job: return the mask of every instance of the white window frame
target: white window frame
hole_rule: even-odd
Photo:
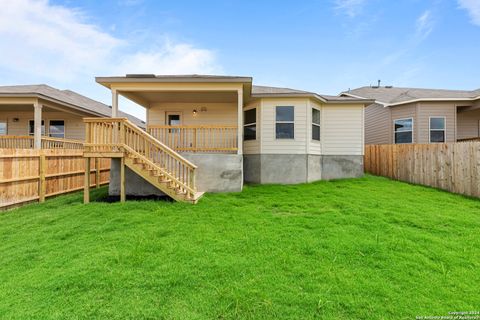
[[[66,137],[67,130],[66,125],[66,121],[63,119],[49,119],[48,122],[48,135],[46,136],[50,137],[50,130],[51,122],[54,121],[63,121],[64,132],[63,133],[63,138],[61,139],[65,139]],[[54,137],[57,138],[59,137]]]
[[[413,144],[414,142],[414,125],[415,125],[413,117],[409,117],[405,118],[401,118],[395,119],[393,121],[393,144]],[[397,143],[396,140],[396,134],[397,132],[395,128],[395,122],[401,120],[411,120],[412,122],[412,131],[411,129],[412,137],[411,142],[407,143]],[[408,131],[402,131],[405,132],[410,132]]]
[[[444,116],[429,116],[429,129],[428,133],[429,137],[429,143],[445,143],[447,140],[446,128],[447,126],[446,117]],[[431,119],[433,118],[443,118],[444,120],[444,129],[431,129]],[[442,142],[432,142],[431,139],[431,132],[433,131],[443,131],[444,133],[444,141]]]
[[[5,135],[8,135],[8,123],[7,119],[0,119],[0,123],[5,123]],[[1,133],[0,136],[2,135]]]
[[[245,142],[252,141],[256,141],[258,138],[257,132],[255,129],[255,139],[251,139],[245,140],[244,136],[245,128],[246,126],[250,126],[249,127],[254,125],[256,130],[257,126],[257,115],[258,117],[257,111],[257,107],[253,107],[251,108],[242,111],[244,112],[243,117],[245,120],[245,112],[253,110],[255,110],[255,122],[251,123],[245,123],[244,121],[243,128],[244,128],[243,133],[243,139]]]
[[[279,140],[281,141],[285,140],[287,141],[291,140],[295,140],[296,136],[295,131],[295,106],[293,105],[278,105],[276,106],[275,107],[275,140]],[[293,138],[277,138],[276,129],[277,124],[293,124]],[[277,110],[278,107],[292,107],[293,109],[293,120],[291,121],[278,121],[276,120]]]
[[[30,122],[35,122],[34,119],[29,119],[27,123],[27,135],[30,136],[34,136],[34,132],[30,133]],[[41,122],[43,122],[44,132],[40,135],[44,136],[48,136],[47,128],[46,124],[46,120],[44,119],[42,119]]]
[[[311,133],[311,137],[310,137],[312,142],[317,142],[317,143],[321,141],[322,134],[321,133],[321,123],[322,117],[321,110],[317,108],[312,107],[311,114],[311,125],[313,126],[317,126],[319,129],[319,140],[313,139],[313,129],[312,127]],[[317,124],[313,122],[313,110],[314,110],[318,111],[320,116],[319,123]]]

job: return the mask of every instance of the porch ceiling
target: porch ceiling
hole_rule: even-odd
[[[233,103],[237,102],[238,95],[236,91],[179,91],[149,91],[145,92],[131,91],[119,91],[120,94],[147,108],[149,104],[156,103],[173,103],[177,102],[184,103]]]

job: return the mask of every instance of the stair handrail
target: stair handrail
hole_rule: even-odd
[[[183,157],[175,151],[140,128],[131,122],[126,118],[83,118],[86,125],[86,136],[85,147],[104,146],[110,146],[114,151],[120,148],[138,158],[146,164],[161,172],[161,174],[170,179],[175,184],[183,188],[192,198],[196,192],[195,179],[197,166]],[[147,150],[147,143],[149,143],[148,150],[152,146],[157,149],[163,154],[185,168],[188,172],[187,177],[175,176],[174,172],[169,172],[168,168],[162,168],[162,166],[151,159]],[[94,126],[90,125],[93,123],[106,123],[109,125],[104,128],[107,132],[107,139],[106,143],[94,143]],[[141,151],[135,150],[134,146],[127,145],[126,137],[127,129],[131,131],[145,141],[144,147]],[[143,156],[142,152],[146,153]]]
[[[157,164],[144,156],[127,145],[125,143],[124,148],[127,152],[128,152],[132,154],[136,157],[140,159],[145,163],[153,167],[157,170],[161,171],[163,175],[182,187],[192,196],[196,193],[196,189],[195,187],[191,187],[183,182],[172,175],[167,171],[162,168]]]
[[[148,140],[153,144],[154,144],[173,157],[182,162],[188,166],[193,169],[196,169],[198,167],[196,165],[189,161],[174,150],[152,136],[131,122],[126,118],[125,118],[124,122],[129,128],[133,130],[138,134],[139,134],[147,140]]]

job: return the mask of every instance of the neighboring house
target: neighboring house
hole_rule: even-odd
[[[365,144],[420,143],[430,143],[453,142],[466,139],[475,139],[480,137],[480,89],[472,91],[424,89],[412,88],[378,87],[364,87],[343,92],[339,95],[346,97],[374,99],[375,103],[367,107],[365,111]]]
[[[35,136],[35,119],[37,119],[37,133],[42,136],[65,139],[83,140],[85,136],[85,127],[82,118],[87,117],[110,117],[112,112],[109,106],[69,90],[60,90],[43,84],[41,85],[30,85],[0,86],[0,136]],[[145,123],[139,119],[124,113],[119,113],[123,117],[127,117],[138,126],[145,127]]]
[[[363,157],[364,147],[363,130],[364,106],[371,104],[373,100],[351,97],[328,96],[299,90],[252,85],[252,77],[188,75],[159,76],[142,74],[116,77],[97,77],[96,81],[112,91],[112,116],[117,117],[119,94],[147,108],[147,132],[177,152],[183,157],[198,167],[196,185],[198,191],[241,191],[244,182],[263,183],[298,183],[326,179],[357,177],[363,175]],[[142,185],[142,180],[127,171],[126,180],[127,194],[142,194],[155,193],[154,189]],[[156,168],[140,159],[131,164],[131,169],[142,176],[141,169],[162,170],[168,163]],[[154,161],[158,154],[152,155],[152,151],[144,151],[146,144],[142,139],[132,157],[139,157],[144,153]],[[119,194],[119,176],[111,178],[110,194]],[[121,163],[113,161],[112,172]],[[143,168],[133,166],[143,161]],[[144,179],[150,179],[145,172]]]

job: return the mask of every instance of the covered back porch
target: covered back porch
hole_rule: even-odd
[[[0,94],[0,148],[21,149],[83,149],[84,128],[82,118],[89,114],[68,108],[59,103],[44,99],[32,96],[12,95]]]
[[[140,77],[127,75],[111,83],[106,79],[96,79],[102,84],[110,88],[112,95],[112,116],[116,117],[119,107],[118,103],[120,95],[138,104],[146,109],[147,132],[161,142],[176,151],[182,153],[211,153],[242,154],[242,125],[243,105],[246,94],[243,83],[207,82],[164,82],[157,78]]]

